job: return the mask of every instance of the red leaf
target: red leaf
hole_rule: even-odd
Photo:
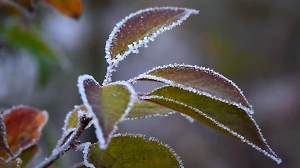
[[[48,118],[48,114],[46,111],[42,111],[32,108],[24,106],[20,106],[10,109],[5,112],[3,117],[6,128],[7,140],[7,142],[14,157],[18,156],[23,150],[28,148],[36,143],[36,141],[40,138],[42,129],[46,123]],[[6,158],[4,159],[8,159],[10,158]]]

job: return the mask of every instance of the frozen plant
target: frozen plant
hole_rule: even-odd
[[[156,7],[138,11],[126,17],[115,26],[106,43],[105,50],[108,65],[105,79],[101,85],[90,75],[79,76],[77,85],[84,105],[77,106],[67,114],[62,136],[51,156],[36,167],[47,167],[66,152],[71,149],[82,151],[84,155],[82,164],[87,167],[98,168],[124,167],[128,168],[137,167],[183,167],[183,163],[173,149],[154,138],[146,139],[144,135],[122,134],[115,134],[118,128],[117,124],[125,120],[144,118],[151,116],[164,116],[175,113],[180,113],[187,118],[201,122],[212,128],[237,139],[251,146],[279,164],[281,160],[267,144],[258,126],[252,116],[253,109],[237,85],[222,75],[208,68],[182,64],[174,64],[157,67],[126,81],[112,82],[112,74],[120,62],[132,53],[138,53],[139,47],[147,47],[148,43],[164,32],[180,24],[192,14],[198,14],[198,10],[170,7]],[[11,143],[3,140],[2,151],[8,155],[1,158],[8,164],[14,162],[21,162],[19,157],[20,151],[34,145],[27,145],[16,152],[11,149]],[[147,81],[163,83],[163,86],[155,89],[151,92],[137,94],[132,84]],[[77,139],[83,131],[91,125],[94,125],[98,143],[87,142],[81,144]],[[41,112],[36,114],[40,114],[44,120],[37,130],[41,130],[47,118],[47,113]],[[11,112],[21,108],[26,111],[26,107],[17,107],[4,114],[4,121]],[[10,125],[1,120],[2,128]],[[2,129],[2,137],[6,136]]]

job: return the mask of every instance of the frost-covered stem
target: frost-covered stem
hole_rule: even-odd
[[[51,156],[48,158],[47,158],[41,163],[34,168],[46,168],[53,164],[57,159],[71,149],[73,144],[74,144],[75,140],[78,139],[78,138],[89,123],[91,120],[91,118],[88,118],[85,116],[81,118],[79,123],[78,125],[74,131],[66,141],[66,142],[62,143],[64,144],[58,148],[55,148],[52,152]]]
[[[107,71],[105,77],[105,78],[102,85],[104,86],[108,84],[112,81],[112,75],[113,71],[115,71],[114,67],[115,68],[116,67],[114,63],[112,63],[107,67]]]

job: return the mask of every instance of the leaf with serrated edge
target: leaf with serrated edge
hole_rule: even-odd
[[[193,9],[170,7],[155,7],[141,10],[131,14],[118,23],[116,25],[110,35],[106,43],[105,50],[106,55],[105,57],[109,65],[107,70],[107,74],[111,74],[114,70],[113,67],[117,67],[119,62],[124,59],[131,53],[138,53],[138,48],[143,46],[147,47],[147,45],[150,41],[154,41],[155,38],[162,33],[180,24],[185,20],[192,14],[198,14],[198,11]],[[103,83],[106,84],[110,82],[107,76]]]
[[[117,129],[116,124],[121,121],[125,119],[132,107],[136,99],[136,94],[132,86],[128,83],[124,81],[120,81],[112,83],[103,87],[101,87],[97,81],[93,77],[89,75],[83,75],[78,77],[78,86],[80,95],[83,102],[88,111],[89,115],[93,118],[92,122],[96,129],[96,135],[99,141],[99,146],[102,150],[106,148],[113,134]]]
[[[177,167],[183,168],[182,162],[178,155],[174,151],[174,150],[167,145],[159,141],[154,138],[145,139],[145,136],[141,135],[125,134],[117,134],[119,135],[114,135],[107,149],[106,150],[102,150],[96,147],[97,144],[86,143],[84,151],[84,160],[85,166],[93,168],[99,167],[103,167],[112,168],[110,167],[119,168],[130,168],[134,167],[151,168],[179,168]]]
[[[0,167],[3,168],[20,168],[22,163],[22,160],[20,158],[16,158],[15,160],[10,161],[6,163],[0,163]]]
[[[1,112],[0,113],[0,136],[1,134],[0,143],[0,150],[1,152],[0,153],[3,155],[0,155],[1,158],[8,158],[12,155],[8,145],[7,143],[6,136],[6,130],[5,125],[3,120],[3,116]]]
[[[228,104],[221,101],[216,100],[192,91],[177,87],[171,86],[164,86],[153,91],[146,96],[140,98],[146,100],[159,104],[190,116],[207,125],[211,127],[228,135],[230,135],[248,144],[259,151],[263,153],[267,156],[271,158],[279,164],[281,161],[268,145],[262,135],[258,126],[250,114],[239,108],[233,105]]]
[[[157,116],[167,116],[175,113],[174,110],[170,109],[155,103],[153,103],[146,101],[137,101],[139,102],[135,102],[131,110],[127,116],[126,119],[136,119],[152,117]]]
[[[199,92],[199,94],[205,95],[213,99],[237,106],[250,114],[254,113],[252,108],[246,99],[239,87],[233,82],[222,75],[210,69],[202,67],[187,65],[174,64],[170,64],[165,66],[157,67],[145,73],[140,75],[131,82],[142,81],[152,81],[161,82],[169,85],[174,86],[180,87],[185,89]]]
[[[18,156],[22,151],[26,149],[35,144],[36,144],[36,141],[40,138],[41,134],[41,132],[48,119],[48,114],[46,111],[42,111],[29,107],[20,105],[20,106],[15,107],[4,112],[3,117],[6,128],[7,140],[7,142],[12,153],[14,157]],[[4,158],[7,159],[11,159],[9,158]]]

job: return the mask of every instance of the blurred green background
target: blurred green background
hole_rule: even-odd
[[[141,48],[138,55],[132,54],[120,64],[113,78],[115,80],[125,80],[144,72],[156,66],[172,63],[182,63],[208,67],[213,69],[232,80],[243,90],[245,95],[254,108],[255,112],[254,116],[270,146],[283,160],[282,164],[278,165],[273,161],[249,146],[215,131],[198,122],[191,124],[178,114],[163,118],[151,118],[124,122],[119,125],[119,132],[125,133],[141,133],[149,137],[153,136],[171,146],[181,158],[186,168],[202,167],[207,168],[245,168],[264,167],[293,168],[300,167],[300,148],[298,144],[300,140],[300,88],[300,0],[285,1],[281,0],[229,0],[225,1],[205,0],[159,0],[147,1],[129,0],[125,1],[109,0],[100,1],[84,1],[84,14],[78,19],[72,19],[62,15],[46,5],[39,6],[36,12],[31,16],[18,17],[6,11],[3,4],[0,5],[0,108],[5,109],[19,104],[23,104],[47,110],[50,116],[49,121],[44,131],[44,135],[40,141],[42,147],[40,156],[31,163],[35,165],[42,160],[44,156],[49,156],[56,142],[60,137],[65,115],[81,102],[76,85],[78,76],[82,74],[90,74],[102,84],[107,66],[104,56],[104,49],[105,43],[114,25],[127,15],[140,9],[156,6],[174,6],[192,8],[200,10],[200,14],[192,16],[180,26],[159,36],[155,41],[150,43],[148,48]],[[67,167],[81,161],[81,153],[71,151],[60,159],[58,166]],[[82,141],[95,141],[93,127],[81,137]],[[148,84],[135,85],[136,91],[151,91],[155,85]]]

